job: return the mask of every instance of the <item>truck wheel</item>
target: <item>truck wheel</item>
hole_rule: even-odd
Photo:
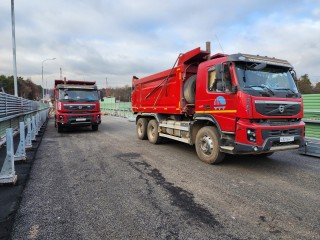
[[[58,124],[57,123],[58,133],[62,133],[63,131],[63,127]]]
[[[219,135],[216,128],[210,126],[206,126],[206,127],[201,128],[198,132],[196,136],[195,146],[197,154],[200,160],[207,163],[212,164],[216,164],[221,162],[224,158],[225,154],[221,152],[220,153],[219,144]]]
[[[162,137],[159,136],[158,128],[158,124],[156,120],[154,119],[153,119],[149,121],[147,128],[147,133],[148,139],[151,143],[156,144],[160,143],[162,141]]]
[[[197,75],[192,75],[192,76],[188,78],[184,85],[184,97],[188,104],[194,104],[195,102],[195,97],[196,79]]]
[[[137,122],[136,129],[137,134],[138,138],[138,139],[142,140],[146,140],[147,138],[147,132],[148,120],[145,118],[139,118]]]
[[[97,131],[98,130],[98,126],[100,125],[92,125],[92,131]]]

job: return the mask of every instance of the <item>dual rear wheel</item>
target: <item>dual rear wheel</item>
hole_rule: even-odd
[[[137,137],[141,140],[143,140],[148,139],[151,143],[156,144],[160,143],[162,141],[162,137],[159,136],[158,127],[158,122],[154,119],[148,120],[150,119],[144,118],[139,118],[137,122],[136,130],[137,132]]]
[[[197,154],[200,160],[209,164],[215,164],[219,163],[224,159],[225,155],[224,153],[220,152],[219,146],[219,142],[220,136],[216,128],[212,126],[207,126],[201,128],[196,135],[195,146]],[[136,127],[137,137],[142,140],[148,139],[152,144],[157,144],[162,142],[162,137],[159,136],[158,123],[155,119],[139,118]]]

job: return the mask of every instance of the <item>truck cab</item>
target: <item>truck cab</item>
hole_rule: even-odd
[[[244,54],[235,54],[227,56],[212,57],[212,60],[201,63],[198,70],[198,77],[205,81],[197,81],[196,94],[197,100],[195,104],[195,119],[207,119],[215,122],[221,134],[221,151],[234,154],[263,153],[270,154],[277,150],[285,150],[297,148],[304,144],[304,123],[302,122],[303,112],[302,98],[294,82],[295,75],[292,67],[287,61],[273,58],[263,57]]]
[[[55,80],[55,126],[58,128],[58,132],[62,132],[66,128],[72,127],[91,126],[93,131],[97,131],[98,127],[101,122],[100,100],[99,93],[97,87],[94,82],[85,81],[69,80],[61,81],[63,80]]]

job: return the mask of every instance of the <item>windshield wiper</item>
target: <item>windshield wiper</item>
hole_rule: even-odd
[[[262,88],[267,90],[269,94],[270,95],[274,96],[275,94],[270,88],[264,85],[248,85],[250,86],[245,86],[246,88],[250,87],[248,88]]]
[[[277,88],[274,90],[284,90],[289,91],[295,95],[293,96],[298,96],[298,94],[291,89],[289,88]]]

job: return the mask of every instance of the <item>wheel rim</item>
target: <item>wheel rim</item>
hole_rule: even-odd
[[[155,127],[153,126],[151,126],[151,133],[152,137],[154,137],[156,133],[155,132]]]
[[[213,141],[209,136],[205,136],[201,139],[200,144],[200,148],[203,153],[207,155],[210,155],[213,151]]]

